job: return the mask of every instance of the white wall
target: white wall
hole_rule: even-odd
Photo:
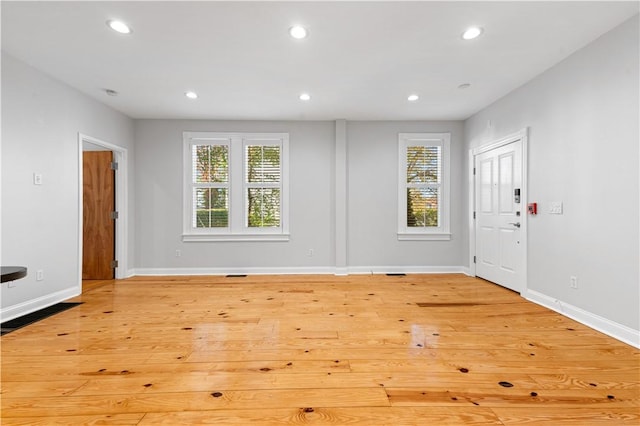
[[[528,297],[559,310],[563,310],[606,331],[625,335],[636,344],[640,322],[639,227],[639,29],[637,15],[520,88],[467,120],[465,124],[466,149],[470,149],[529,126],[529,202],[539,202],[539,216],[529,217],[528,252]],[[550,201],[563,201],[564,215],[551,215],[546,212]],[[578,277],[578,290],[569,288],[569,276]]]
[[[200,272],[223,273],[260,271],[265,272],[322,272],[333,264],[333,198],[332,180],[334,145],[334,122],[270,122],[183,120],[138,120],[136,124],[136,190],[139,215],[136,220],[136,253],[138,273],[189,273]],[[290,138],[290,242],[181,242],[183,217],[182,208],[183,169],[182,164],[183,131],[289,132]],[[176,250],[181,250],[181,257],[175,257]],[[313,256],[308,256],[309,249],[313,249]]]
[[[2,320],[6,320],[44,307],[80,293],[78,235],[79,207],[78,132],[130,149],[133,155],[133,122],[134,121],[2,52],[2,122],[1,243],[2,265],[22,265],[28,268],[28,277],[10,284],[3,283],[1,289]],[[33,173],[42,173],[43,185],[33,185]],[[133,190],[129,190],[130,222],[133,217]],[[44,281],[35,281],[35,270],[44,270]],[[131,237],[128,262],[133,265],[133,239]],[[131,228],[128,235],[134,235]]]
[[[460,197],[462,189],[462,122],[429,123],[407,122],[347,122],[347,232],[336,236],[335,210],[336,206],[336,143],[336,122],[269,122],[265,121],[137,120],[136,125],[136,190],[139,215],[136,220],[136,272],[140,274],[193,273],[288,272],[336,273],[336,238],[346,238],[348,250],[346,272],[377,272],[461,270],[463,249],[467,244],[462,231],[462,215]],[[288,132],[290,136],[290,242],[182,242],[182,131],[198,131]],[[399,132],[452,132],[452,241],[413,242],[397,240],[397,145]],[[311,248],[313,257],[307,255]],[[176,258],[176,250],[182,253]]]
[[[463,181],[464,171],[462,162],[463,154],[463,122],[388,122],[364,121],[347,123],[348,159],[348,263],[351,271],[362,272],[373,266],[375,272],[388,272],[403,271],[414,272],[459,270],[463,262],[464,248],[468,246],[462,220]],[[428,132],[451,132],[451,230],[452,236],[450,241],[399,241],[397,236],[398,226],[398,133],[424,133]]]

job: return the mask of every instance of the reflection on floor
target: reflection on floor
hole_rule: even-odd
[[[482,280],[456,274],[395,276],[373,275],[350,276],[144,277],[87,284],[83,295],[71,300],[84,304],[2,336],[2,424],[190,424],[457,425],[636,425],[640,423],[640,351],[526,300],[515,293]]]

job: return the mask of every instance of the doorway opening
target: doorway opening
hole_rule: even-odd
[[[91,257],[99,263],[108,265],[108,271],[110,278],[121,279],[128,277],[127,258],[127,228],[126,221],[128,216],[127,201],[127,149],[83,134],[78,134],[78,152],[79,186],[78,191],[79,205],[78,236],[79,258],[78,285],[81,290],[83,277],[90,277],[87,273],[86,254],[92,252]],[[87,224],[85,214],[85,182],[95,187],[95,198],[90,204],[96,206],[96,198],[101,203],[111,197],[111,203],[114,209],[105,214],[98,215],[102,221],[110,221],[113,228],[111,232],[104,229],[96,230],[94,226]],[[95,171],[88,174],[84,167],[92,167],[93,161],[85,164],[87,156],[109,158],[109,167],[117,168],[112,184],[113,194],[109,196],[104,186],[106,171],[101,178],[95,178]],[[95,180],[92,185],[84,179]],[[88,269],[95,269],[96,265],[91,265]],[[93,220],[97,216],[92,214]],[[109,248],[105,253],[104,248]]]

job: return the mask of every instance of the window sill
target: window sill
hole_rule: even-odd
[[[447,241],[451,240],[451,233],[398,233],[398,240],[401,241]]]
[[[183,242],[234,242],[243,241],[252,242],[275,241],[289,241],[290,234],[183,234],[182,239]]]

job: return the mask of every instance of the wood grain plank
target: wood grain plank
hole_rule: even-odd
[[[222,389],[212,389],[208,392],[148,393],[136,395],[125,394],[102,396],[91,395],[87,396],[69,396],[62,398],[50,397],[2,398],[2,407],[3,417],[40,417],[55,412],[57,416],[138,413],[143,412],[163,412],[252,408],[258,410],[265,410],[277,408],[322,406],[337,407],[390,406],[384,390],[375,388],[345,389],[338,388],[319,392],[314,389],[280,390],[274,389],[262,390],[229,391]]]
[[[632,425],[637,426],[640,422],[640,411],[637,407],[629,408],[616,407],[615,409],[600,407],[593,409],[578,407],[566,407],[562,408],[550,407],[544,407],[534,410],[527,408],[501,408],[493,408],[503,425],[546,426],[552,424],[556,424],[574,426],[597,425]]]
[[[592,389],[563,389],[543,390],[521,385],[505,388],[496,383],[488,383],[481,385],[475,384],[471,386],[454,385],[446,388],[425,387],[420,389],[410,388],[385,388],[392,406],[431,406],[466,405],[487,406],[492,408],[508,406],[531,407],[571,407],[575,406],[586,407],[611,406],[630,407],[637,406],[640,402],[640,396],[637,391],[617,390],[614,395],[602,390]]]
[[[62,425],[60,426],[79,425],[139,425],[144,416],[144,413],[135,413],[131,414],[101,415],[75,416],[63,416],[49,415],[41,417],[2,417],[2,424],[5,426],[21,426],[19,425],[39,426]]]
[[[241,410],[229,410],[178,412],[166,413],[148,413],[140,424],[145,426],[160,424],[170,425],[185,424],[215,424],[236,425],[259,424],[284,424],[345,425],[385,426],[392,425],[417,426],[429,425],[448,426],[473,425],[502,425],[491,410],[475,407],[441,407],[433,408],[417,407],[399,408],[395,407],[339,408],[315,407],[301,407],[297,408],[271,410],[264,412],[249,409]]]
[[[459,274],[399,276],[253,276],[231,279],[220,276],[192,277],[136,277],[125,280],[109,280],[73,299],[83,305],[2,337],[2,424],[114,424],[140,421],[144,424],[249,424],[445,424],[587,424],[591,415],[596,423],[625,424],[638,420],[640,377],[640,351],[532,303],[505,289]],[[500,387],[499,381],[510,381],[512,388]]]

